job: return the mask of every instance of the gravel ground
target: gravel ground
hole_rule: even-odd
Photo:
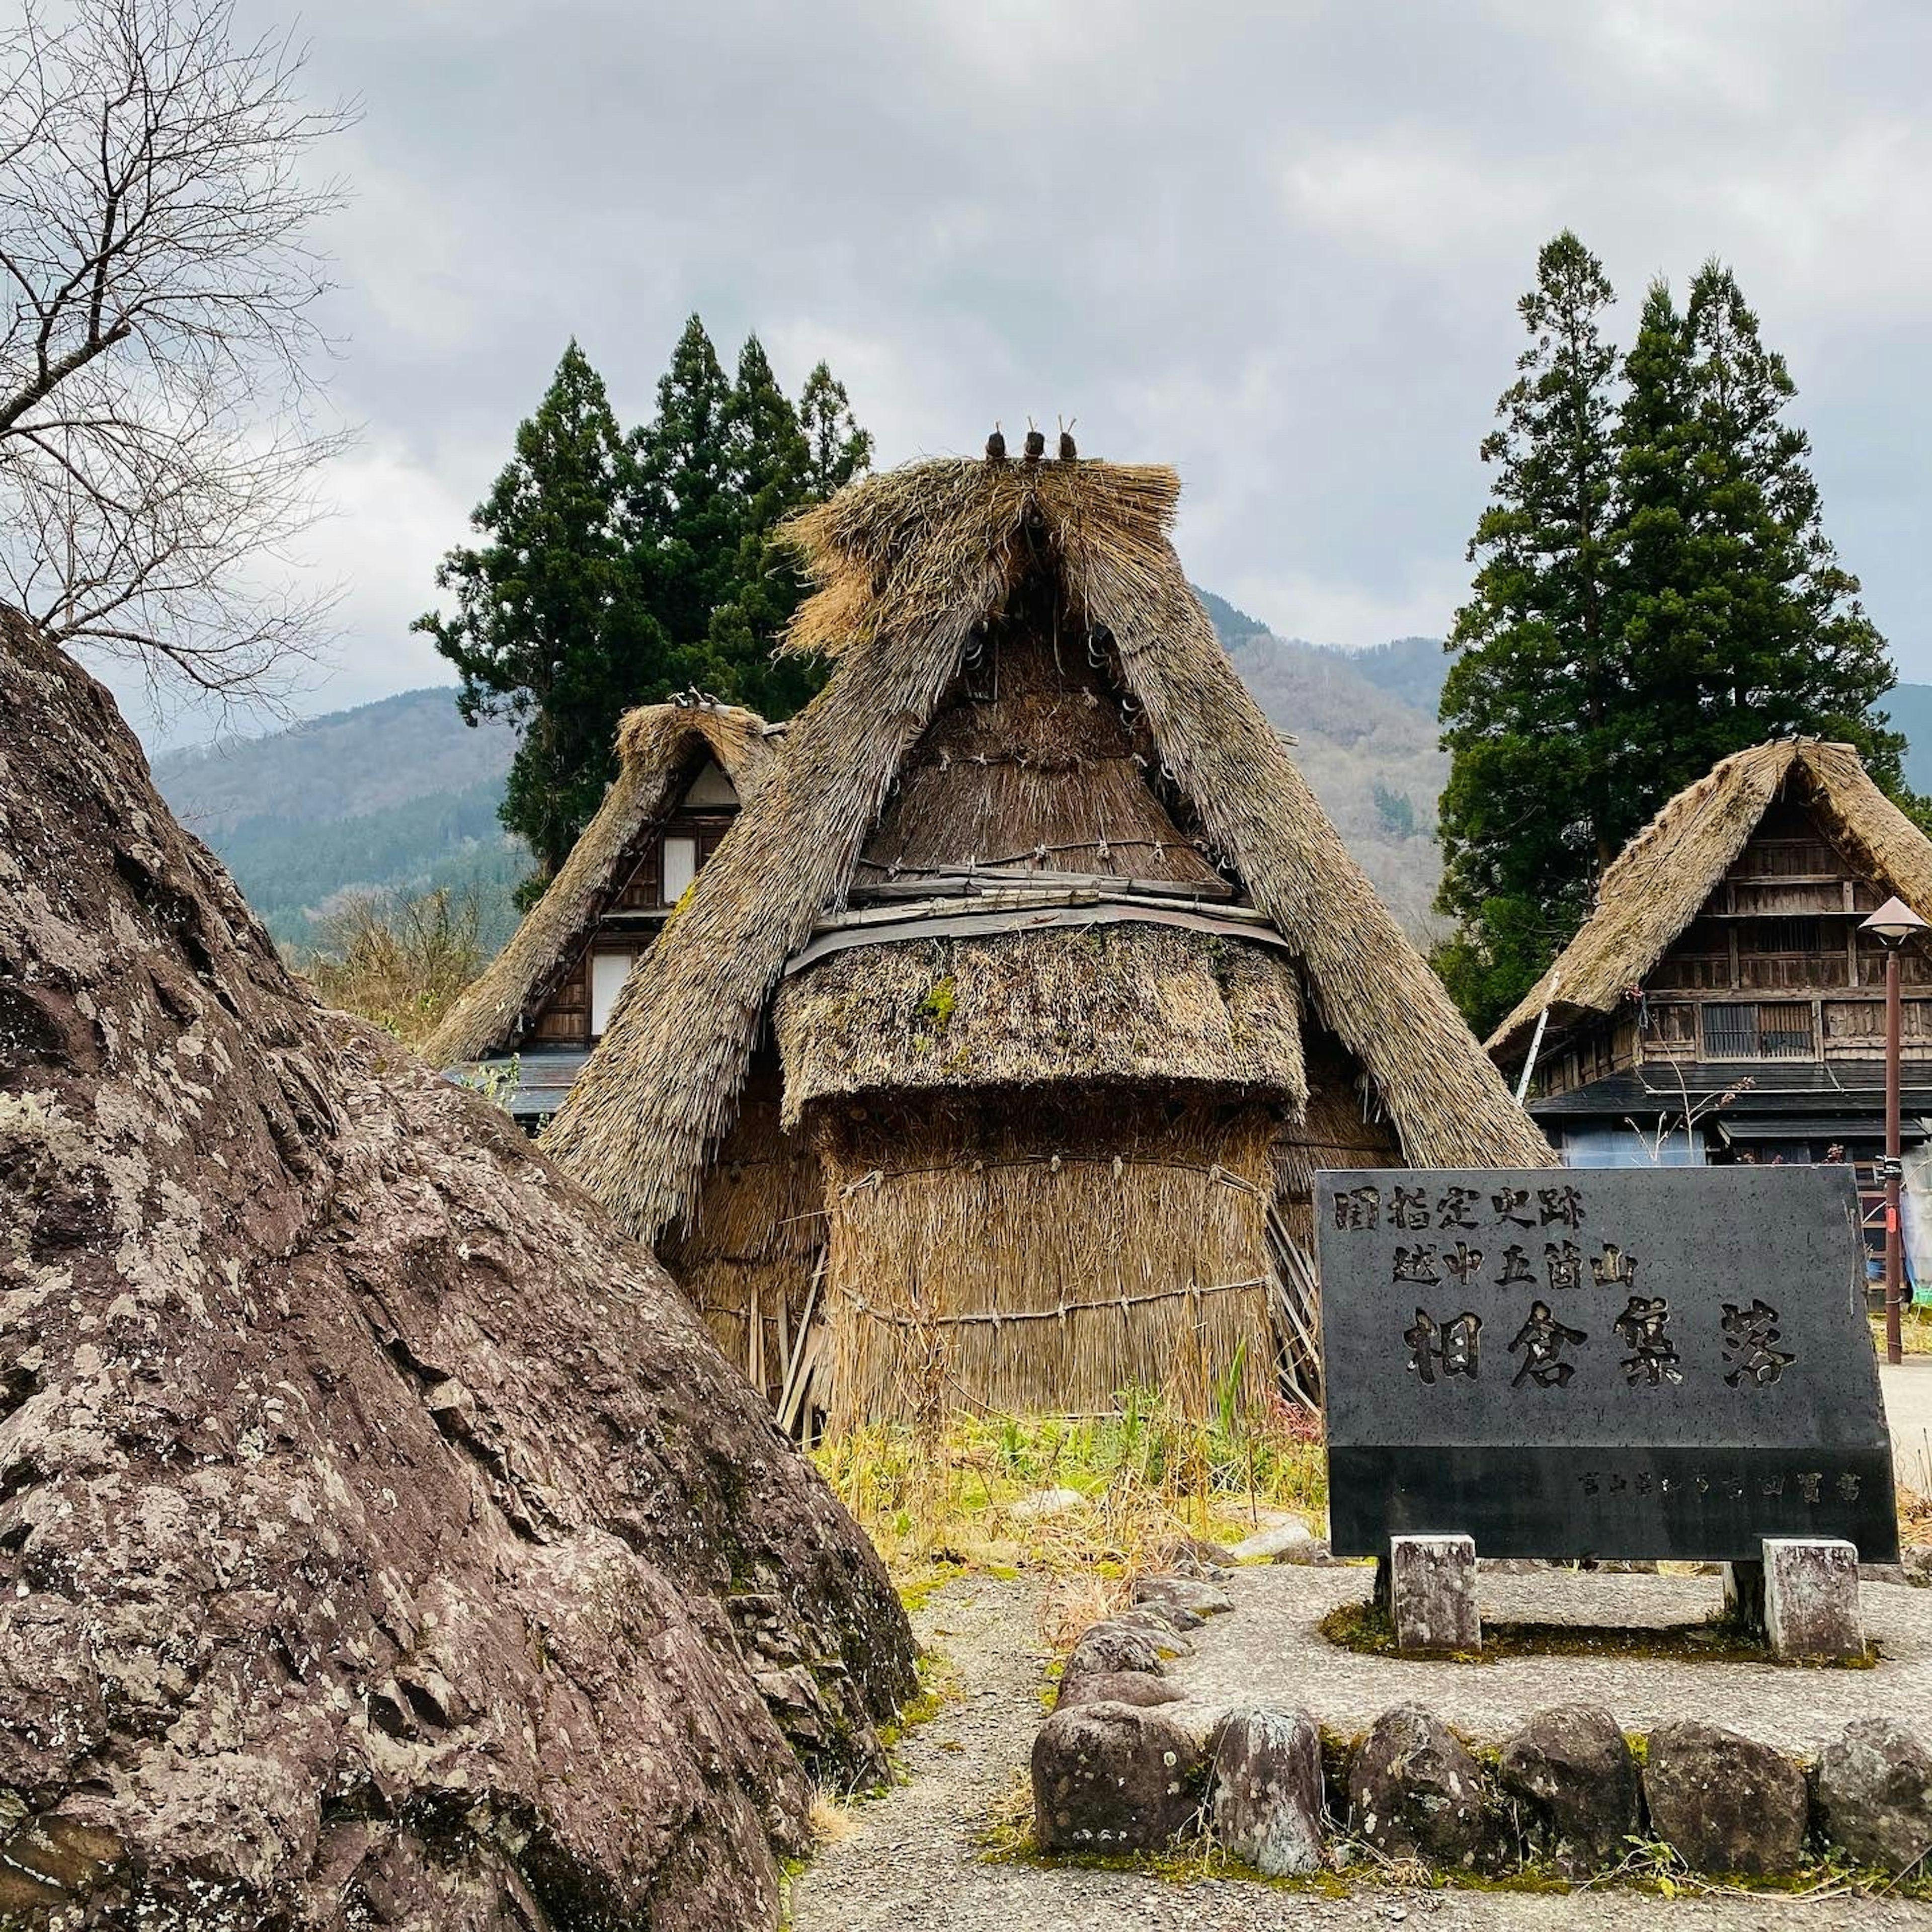
[[[1210,1702],[1263,1694],[1304,1706],[1325,1725],[1348,1734],[1365,1730],[1388,1707],[1412,1700],[1468,1733],[1496,1742],[1534,1710],[1570,1702],[1598,1704],[1632,1732],[1690,1712],[1797,1753],[1813,1755],[1853,1718],[1879,1710],[1932,1712],[1932,1590],[1868,1583],[1861,1591],[1868,1634],[1879,1642],[1882,1660],[1872,1670],[1803,1669],[1754,1664],[1558,1655],[1462,1664],[1359,1655],[1330,1645],[1316,1627],[1328,1610],[1366,1595],[1371,1573],[1364,1566],[1322,1570],[1277,1565],[1242,1569],[1228,1586],[1238,1608],[1194,1634],[1196,1654],[1172,1665],[1174,1675]],[[1558,1573],[1520,1575],[1483,1572],[1478,1580],[1484,1618],[1645,1627],[1696,1621],[1720,1607],[1722,1583],[1717,1577]]]
[[[1898,1480],[1901,1485],[1920,1495],[1932,1494],[1932,1354],[1912,1354],[1897,1368],[1881,1361],[1880,1372]]]
[[[986,1863],[972,1842],[978,1825],[1024,1768],[1042,1712],[1036,1692],[1046,1658],[1036,1636],[1037,1598],[1029,1584],[964,1579],[934,1593],[914,1619],[921,1639],[952,1659],[964,1696],[905,1741],[902,1756],[910,1780],[883,1799],[858,1807],[854,1834],[825,1850],[793,1887],[794,1932],[1288,1932],[1288,1928],[1402,1925],[1430,1932],[1655,1932],[1662,1921],[1674,1932],[1871,1932],[1932,1928],[1932,1906],[1872,1900],[1799,1900],[1770,1897],[1665,1902],[1630,1889],[1552,1895],[1364,1888],[1342,1899],[1234,1880],[1176,1884],[1126,1873]],[[1246,1608],[1198,1633],[1202,1667],[1269,1618],[1253,1613],[1279,1577],[1316,1578],[1333,1589],[1339,1574],[1272,1570],[1237,1577]],[[1281,1679],[1280,1662],[1250,1650],[1249,1696]],[[1873,1685],[1876,1672],[1808,1673]],[[1718,1666],[1693,1666],[1702,1699]],[[1324,1646],[1328,1668],[1360,1662]],[[1594,1587],[1654,1579],[1592,1579]],[[1285,1638],[1293,1619],[1276,1618],[1270,1627]]]

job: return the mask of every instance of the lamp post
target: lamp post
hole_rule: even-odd
[[[1902,1234],[1900,1219],[1901,1022],[1900,953],[1907,938],[1927,928],[1927,922],[1894,896],[1862,922],[1862,929],[1874,936],[1885,949],[1886,963],[1886,1328],[1887,1364],[1897,1366],[1903,1360],[1900,1313],[1902,1279]]]

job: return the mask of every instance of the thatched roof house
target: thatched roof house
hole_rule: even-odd
[[[1194,1395],[1240,1354],[1252,1371],[1270,1359],[1269,1298],[1310,1246],[1312,1174],[1321,1165],[1547,1162],[1550,1155],[1358,867],[1224,654],[1168,540],[1179,487],[1171,470],[1087,462],[934,460],[865,481],[800,518],[794,531],[816,584],[789,641],[836,661],[830,684],[791,725],[780,776],[747,807],[637,977],[544,1144],[640,1238],[656,1242],[732,1350],[798,1402],[802,1371],[826,1369],[834,1423],[895,1411],[944,1378],[948,1396],[1010,1409],[1094,1410],[1132,1384],[1170,1384]],[[808,1148],[818,1172],[770,1165],[783,1146]]]
[[[1932,842],[1874,786],[1850,746],[1790,739],[1736,753],[1668,802],[1604,874],[1594,914],[1487,1044],[1507,1076],[1519,1076],[1546,1010],[1528,1104],[1576,1162],[1814,1158],[1834,1148],[1855,1160],[1877,1150],[1882,1084],[1882,950],[1858,929],[1863,918],[1893,894],[1932,916]],[[1932,954],[1914,944],[1903,955],[1908,1138],[1921,1137],[1917,1115],[1932,1114]]]
[[[530,1125],[554,1112],[599,1037],[628,972],[775,762],[777,728],[748,710],[695,698],[634,709],[622,718],[618,732],[619,774],[562,868],[492,964],[460,998],[422,1049],[430,1064],[452,1069],[516,1059],[518,1078],[509,1097],[512,1111]]]

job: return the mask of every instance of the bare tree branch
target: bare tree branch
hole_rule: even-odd
[[[304,587],[290,544],[321,514],[316,475],[348,438],[324,422],[318,374],[332,350],[315,316],[329,266],[310,238],[317,223],[344,203],[341,184],[306,174],[315,145],[353,122],[352,107],[308,108],[296,94],[304,51],[285,37],[238,41],[231,0],[80,0],[58,26],[35,4],[0,41],[0,588],[53,634],[214,693],[260,694],[318,646],[334,597]]]

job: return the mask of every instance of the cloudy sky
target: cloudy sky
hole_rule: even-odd
[[[1793,370],[1832,533],[1908,677],[1932,678],[1932,553],[1919,534],[1932,498],[1932,387],[1926,382],[1932,10],[1919,0],[1459,0],[1459,4],[1205,0],[331,0],[307,19],[314,92],[360,96],[364,116],[333,154],[356,199],[328,232],[344,286],[332,316],[345,343],[334,393],[364,436],[331,480],[340,513],[308,548],[348,589],[333,674],[298,701],[314,711],[446,678],[441,661],[406,628],[573,333],[607,379],[620,419],[640,420],[684,317],[699,310],[727,357],[754,330],[790,386],[822,356],[846,382],[884,462],[976,448],[992,423],[1076,416],[1083,453],[1174,462],[1186,484],[1180,542],[1191,574],[1285,633],[1355,646],[1443,628],[1468,578],[1463,549],[1486,485],[1475,452],[1520,343],[1514,308],[1543,239],[1570,224],[1606,261],[1627,334],[1646,280],[1726,258]],[[250,24],[287,18],[271,0],[242,0]]]

